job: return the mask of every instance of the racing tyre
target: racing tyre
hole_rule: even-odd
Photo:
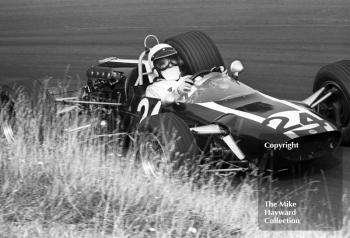
[[[141,163],[142,168],[148,178],[154,178],[158,177],[162,174],[170,174],[184,172],[187,174],[195,168],[195,159],[200,151],[192,134],[185,122],[172,113],[162,113],[145,119],[140,124],[138,131],[139,138],[138,153],[138,157]]]
[[[198,31],[192,31],[185,33],[169,38],[165,42],[171,45],[177,50],[179,55],[183,61],[182,71],[186,74],[194,74],[200,71],[205,70],[209,70],[214,67],[219,66],[224,66],[224,62],[220,54],[218,49],[213,42],[207,35],[202,32]]]
[[[32,135],[34,130],[36,133],[36,139],[43,140],[44,130],[45,128],[52,119],[55,109],[54,100],[50,94],[45,90],[43,85],[38,81],[23,80],[5,85],[0,85],[0,138],[4,137],[7,143],[13,143],[16,139],[16,135],[20,130],[25,136]],[[32,128],[37,124],[38,128]]]
[[[320,69],[317,74],[314,83],[313,88],[313,92],[324,86],[326,90],[325,90],[320,97],[330,92],[332,93],[331,96],[326,99],[321,103],[317,107],[318,112],[322,115],[326,117],[331,121],[339,128],[341,129],[343,137],[342,138],[342,144],[349,146],[350,144],[350,76],[350,60],[343,60],[325,66]]]

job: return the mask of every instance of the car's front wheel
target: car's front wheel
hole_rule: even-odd
[[[334,123],[342,132],[342,145],[350,145],[350,60],[343,60],[325,66],[320,69],[317,74],[314,83],[313,90],[316,91],[324,86],[326,88],[320,97],[321,99],[322,96],[331,95],[327,98],[317,106],[317,110],[320,114],[324,116]]]
[[[185,122],[174,114],[172,113],[163,113],[144,119],[140,124],[138,130],[138,155],[141,166],[147,177],[152,178],[158,177],[163,173],[172,174],[181,171],[186,173],[195,170],[196,158],[200,152],[194,137]]]

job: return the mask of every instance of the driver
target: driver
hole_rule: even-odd
[[[162,101],[167,98],[175,100],[179,100],[188,94],[191,90],[193,83],[189,75],[183,77],[180,68],[182,61],[179,57],[177,51],[171,46],[167,44],[162,43],[156,45],[150,49],[148,56],[148,60],[152,73],[155,74],[155,82],[147,87],[146,92],[146,97],[160,98]]]

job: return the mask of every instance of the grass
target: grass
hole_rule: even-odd
[[[135,154],[133,150],[121,156],[121,149],[117,141],[107,148],[103,142],[94,140],[84,140],[90,135],[62,134],[61,129],[68,121],[64,119],[47,128],[43,141],[38,138],[40,124],[36,118],[26,117],[19,126],[15,142],[11,144],[6,143],[4,138],[0,137],[0,237],[53,237],[163,237],[350,237],[349,198],[344,196],[344,205],[347,209],[344,216],[344,227],[342,231],[327,232],[277,231],[271,232],[258,230],[258,191],[257,180],[248,176],[239,184],[233,185],[226,179],[212,179],[200,185],[189,178],[185,180],[174,177],[162,176],[154,180],[147,179],[135,161]]]

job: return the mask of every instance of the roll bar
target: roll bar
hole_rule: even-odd
[[[149,50],[146,49],[146,50],[141,53],[138,60],[138,77],[136,83],[135,81],[135,86],[142,85],[143,85],[143,76],[142,65],[142,61],[144,57]]]
[[[140,55],[138,59],[138,77],[136,83],[135,81],[135,86],[142,85],[143,85],[143,75],[146,75],[152,73],[150,72],[143,73],[142,68],[142,62],[145,55],[149,53],[151,47],[149,47],[149,45],[147,43],[149,39],[155,39],[157,45],[158,43],[159,45],[159,40],[157,36],[153,35],[147,35],[144,40],[144,45],[145,49]]]

